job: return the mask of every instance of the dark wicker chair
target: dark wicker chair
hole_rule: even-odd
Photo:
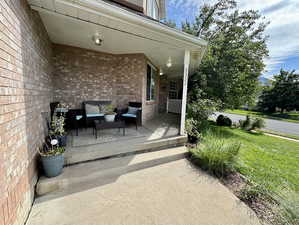
[[[83,110],[81,109],[71,109],[67,112],[66,117],[66,126],[67,128],[73,130],[71,129],[76,129],[76,133],[78,136],[78,132],[79,128],[85,125],[85,121],[83,119]]]
[[[100,105],[108,105],[112,103],[111,101],[85,101],[82,103],[83,119],[85,122],[85,126],[88,127],[93,126],[93,121],[96,120],[103,120],[104,118],[104,114],[89,114],[91,115],[86,114],[85,105],[87,104],[99,106]]]
[[[51,116],[50,114],[51,118],[52,119],[55,109],[59,104],[61,102],[51,102],[50,104]]]
[[[136,126],[136,130],[138,129],[138,125],[141,126],[142,124],[142,103],[138,102],[129,102],[129,106],[132,107],[139,108],[139,110],[137,110],[136,114],[132,114],[128,113],[128,108],[120,110],[118,113],[120,114],[120,118],[125,121],[128,122],[126,121],[130,122],[130,121],[134,122]]]

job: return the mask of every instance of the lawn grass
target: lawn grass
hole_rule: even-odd
[[[264,182],[265,178],[269,184],[269,188],[274,191],[283,183],[287,183],[291,189],[299,194],[299,143],[297,142],[287,140],[269,136],[267,136],[261,133],[253,133],[244,131],[240,129],[234,129],[226,127],[221,127],[211,126],[215,133],[222,133],[221,138],[225,137],[229,139],[233,142],[241,142],[241,148],[239,154],[238,164],[237,166],[241,173],[252,181],[257,183]]]
[[[239,142],[241,145],[235,167],[253,186],[256,185],[262,188],[256,189],[264,196],[270,196],[271,199],[277,201],[279,205],[279,213],[273,213],[280,218],[278,222],[269,224],[279,224],[294,225],[298,223],[299,217],[299,147],[299,143],[275,137],[267,136],[261,133],[251,133],[237,128],[219,127],[211,125],[209,133],[213,132],[215,135],[219,135],[219,139],[225,139],[229,142],[235,143]],[[276,204],[272,206],[275,208]]]
[[[251,115],[265,118],[277,120],[284,121],[288,122],[299,123],[299,113],[287,113],[283,114],[277,113],[271,114],[267,114],[260,112],[245,110],[235,109],[233,110],[225,110],[226,113],[228,113],[242,115]]]
[[[260,131],[266,133],[280,136],[292,139],[299,140],[299,136],[291,135],[283,133],[270,130],[264,129],[263,129]]]
[[[250,133],[237,129],[231,129],[227,130],[233,134],[232,138],[241,141],[242,145],[240,151],[238,165],[240,172],[255,183],[263,183],[266,181],[271,191],[278,191],[282,188],[281,185],[286,184],[293,190],[299,194],[299,143],[268,136],[259,133],[255,134]]]

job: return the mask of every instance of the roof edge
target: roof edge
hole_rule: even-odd
[[[87,0],[58,0],[61,2],[65,2],[68,4],[74,4],[80,7],[85,7],[91,9],[95,11],[99,11],[100,9],[105,10],[108,14],[119,18],[128,20],[133,23],[144,26],[153,30],[176,38],[182,41],[185,41],[196,45],[200,45],[202,47],[206,47],[208,44],[208,42],[200,38],[191,35],[184,32],[168,26],[158,21],[147,18],[133,13],[126,10],[113,5],[107,3],[103,1]]]

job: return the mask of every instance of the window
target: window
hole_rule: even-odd
[[[158,20],[159,18],[159,12],[158,5],[156,0],[147,0],[147,15],[153,18]]]
[[[146,99],[147,101],[151,101],[155,100],[156,96],[156,83],[155,83],[157,75],[157,70],[152,66],[148,64],[147,67],[147,88]]]
[[[175,91],[170,91],[169,94],[169,99],[177,99],[177,92]]]
[[[169,85],[169,89],[172,90],[176,91],[177,89],[177,85],[176,81],[170,81]]]
[[[177,99],[178,95],[177,94],[177,82],[175,81],[170,81],[169,84],[169,99]]]

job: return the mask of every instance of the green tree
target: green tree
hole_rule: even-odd
[[[274,81],[272,82],[272,86],[268,88],[263,90],[262,94],[259,99],[259,106],[261,110],[271,112],[275,112],[275,108],[279,108],[281,113],[284,113],[285,110],[290,111],[290,110],[299,109],[299,74],[296,74],[294,70],[290,72],[281,69],[279,74],[274,76]]]
[[[263,60],[268,54],[266,42],[267,37],[263,34],[268,23],[263,21],[260,14],[256,11],[250,10],[240,12],[237,8],[236,0],[219,0],[216,4],[212,5],[205,4],[200,9],[199,15],[196,18],[194,23],[184,22],[182,26],[183,31],[198,36],[200,36],[209,41],[209,46],[197,72],[190,77],[191,90],[190,95],[193,95],[193,91],[198,88],[204,91],[209,99],[221,100],[224,108],[234,108],[246,103],[252,103],[256,97],[258,89],[258,79],[265,67]]]
[[[164,22],[164,24],[172,28],[176,28],[177,26],[175,21],[171,20],[168,20]]]

